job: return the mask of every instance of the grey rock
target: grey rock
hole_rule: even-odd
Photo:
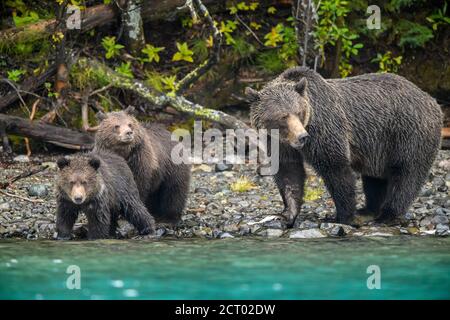
[[[200,188],[195,188],[194,193],[199,193],[207,195],[212,194],[212,191],[211,193],[210,189],[202,187],[198,187]]]
[[[22,163],[26,163],[30,162],[30,158],[26,155],[19,155],[17,156],[12,159],[16,162]]]
[[[42,198],[48,195],[49,191],[47,186],[40,184],[36,184],[28,187],[28,194],[29,196],[38,197]]]
[[[445,236],[449,235],[449,225],[445,224],[438,224],[436,227],[436,235],[441,236]]]
[[[318,226],[320,225],[316,222],[313,222],[309,220],[299,221],[301,219],[296,219],[294,226],[294,228],[303,229],[312,229],[320,227]]]
[[[227,232],[223,232],[225,233],[220,234],[220,239],[233,238],[234,238],[234,236]]]
[[[404,218],[408,220],[412,220],[416,218],[416,216],[414,212],[409,211],[405,213]]]
[[[436,224],[434,225],[443,224],[448,224],[449,222],[449,220],[447,216],[445,215],[436,215],[431,219],[431,223]]]
[[[284,229],[285,225],[282,221],[278,220],[270,220],[272,221],[268,221],[264,223],[263,222],[263,227],[264,226],[270,229]]]
[[[295,230],[290,233],[289,238],[294,239],[303,239],[316,238],[320,238],[327,237],[318,229],[307,229],[303,230]]]
[[[215,171],[218,172],[229,171],[233,169],[233,165],[231,164],[219,163],[215,165]]]
[[[2,202],[4,203],[0,203],[0,212],[4,212],[9,211],[11,207],[9,203],[7,202]]]
[[[271,238],[277,238],[282,236],[283,234],[283,230],[277,229],[268,229],[264,231],[266,232],[265,233],[266,237]]]

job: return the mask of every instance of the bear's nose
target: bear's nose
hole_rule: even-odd
[[[130,136],[134,133],[133,132],[132,130],[128,130],[124,133],[128,136]]]
[[[73,199],[74,203],[79,204],[83,202],[83,197],[81,196],[75,196]]]
[[[309,134],[306,132],[301,133],[298,137],[297,136],[298,142],[300,147],[303,147],[308,140],[309,138]]]

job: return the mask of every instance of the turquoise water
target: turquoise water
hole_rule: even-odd
[[[450,238],[427,238],[393,237],[385,238],[297,240],[262,240],[254,239],[137,241],[109,240],[90,242],[20,241],[0,240],[0,299],[7,299],[419,299],[450,299]],[[367,268],[371,265],[379,265],[381,289],[368,290],[367,285]],[[73,264],[79,267],[81,288],[69,290],[66,285],[67,280],[72,274],[66,274],[67,268]]]

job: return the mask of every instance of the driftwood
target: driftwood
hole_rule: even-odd
[[[5,182],[0,182],[0,189],[5,189],[15,182],[19,180],[33,175],[43,171],[47,169],[48,167],[49,166],[45,166],[41,165],[42,166],[37,166],[27,170],[9,179]]]
[[[7,134],[23,136],[43,141],[66,148],[76,150],[87,150],[92,149],[94,140],[92,136],[86,133],[81,132],[57,126],[45,124],[38,121],[32,121],[19,117],[0,114],[0,123],[2,123]]]

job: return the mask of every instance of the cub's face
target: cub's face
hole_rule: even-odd
[[[98,158],[86,156],[77,156],[72,159],[65,157],[63,157],[57,160],[57,164],[60,169],[57,180],[57,186],[63,197],[77,205],[81,205],[86,202],[92,199],[102,192],[101,183],[99,176],[98,170],[100,166],[100,161]]]
[[[268,130],[275,129],[279,130],[280,143],[288,144],[294,148],[301,149],[308,141],[309,135],[306,129],[309,122],[311,109],[306,92],[306,79],[304,78],[294,86],[287,84],[280,84],[264,88],[262,91],[258,92],[250,88],[246,88],[246,94],[251,102],[251,116],[252,124],[255,128]]]
[[[134,108],[130,107],[125,110],[118,112],[113,112],[106,114],[101,114],[97,116],[101,122],[96,133],[96,140],[103,143],[104,146],[112,149],[119,148],[122,146],[128,146],[134,144],[138,135],[136,130],[139,130],[139,125],[137,119],[132,114]]]

